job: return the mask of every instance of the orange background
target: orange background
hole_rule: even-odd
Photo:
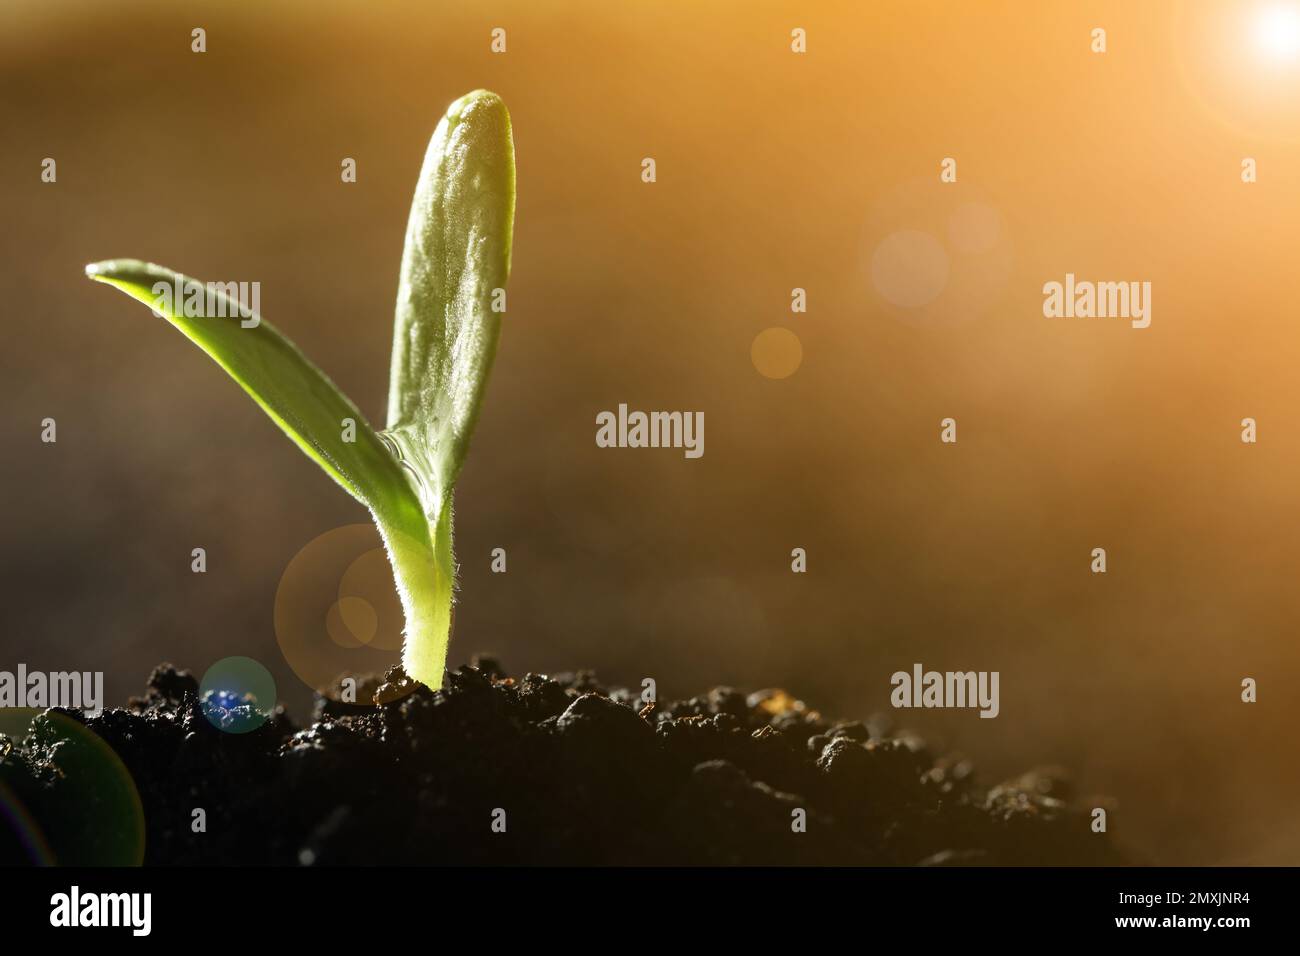
[[[120,703],[163,658],[199,671],[230,653],[263,661],[300,717],[309,697],[277,647],[273,609],[284,569],[315,537],[366,519],[199,352],[144,308],[81,278],[83,263],[116,255],[149,259],[204,279],[261,281],[263,311],[378,422],[385,407],[392,310],[406,214],[425,144],[447,102],[480,85],[501,93],[514,116],[519,192],[509,309],[493,379],[457,497],[457,549],[463,569],[451,663],[489,649],[515,673],[593,667],[611,683],[655,677],[662,696],[780,684],[829,712],[856,717],[888,706],[889,674],[912,667],[1001,671],[1001,717],[946,711],[904,713],[905,724],[973,756],[989,782],[1044,761],[1071,767],[1083,792],[1113,795],[1112,832],[1150,859],[1165,863],[1300,862],[1294,807],[1299,542],[1293,528],[1300,460],[1294,258],[1300,243],[1300,65],[1267,59],[1250,32],[1261,3],[649,3],[5,3],[0,9],[0,287],[4,294],[4,619],[0,668],[105,670],[108,702]],[[595,448],[595,414],[618,406],[705,411],[705,455]],[[1153,322],[1043,318],[1041,286],[1070,272],[1082,279],[1151,281]],[[875,251],[900,229],[930,233],[941,257],[888,273],[906,291],[947,270],[939,295],[919,309],[891,305],[872,276]],[[773,325],[798,334],[803,365],[784,381],[757,374],[750,343]],[[1109,573],[1089,574],[1091,548],[1108,549]],[[956,417],[960,442],[941,446],[938,423]],[[790,574],[789,550],[808,549],[809,573]],[[509,573],[489,573],[491,548],[507,548]],[[957,158],[958,183],[939,184],[939,161]],[[1239,442],[1244,416],[1259,420],[1259,444]],[[1238,701],[1243,676],[1259,681],[1258,704]],[[207,547],[209,573],[189,573],[194,546]],[[789,313],[794,286],[808,289],[807,315]],[[508,29],[508,53],[489,52],[492,27]],[[58,159],[58,184],[39,182],[43,157]],[[358,159],[358,183],[340,183],[342,157]],[[1092,27],[1108,29],[1108,53],[1089,51]],[[58,444],[38,442],[45,416],[58,420]],[[1239,181],[1244,156],[1258,159],[1259,183]],[[808,30],[807,55],[789,52],[794,26]],[[190,53],[192,27],[208,30],[208,53]],[[657,159],[658,182],[640,182],[644,156]]]

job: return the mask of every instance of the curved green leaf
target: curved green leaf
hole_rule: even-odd
[[[86,266],[88,277],[113,286],[152,308],[204,351],[235,380],[297,445],[353,496],[367,505],[403,481],[399,465],[355,405],[273,325],[255,315],[241,321],[241,305],[214,286],[210,302],[203,283],[154,264],[119,258]],[[213,317],[184,315],[184,300],[192,291],[204,294],[203,309]],[[355,442],[344,441],[344,422],[349,419],[356,423]],[[183,296],[178,300],[173,291],[179,289]]]
[[[435,560],[432,533],[410,476],[355,405],[276,328],[258,316],[240,310],[240,305],[214,286],[210,297],[204,284],[151,263],[122,259],[87,265],[87,276],[117,288],[153,309],[204,351],[238,383],[268,415],[322,469],[371,511],[389,554],[406,619],[408,643],[416,634],[447,635],[451,580]],[[186,316],[184,300],[202,290],[204,315]],[[350,419],[353,424],[345,441],[345,424]]]

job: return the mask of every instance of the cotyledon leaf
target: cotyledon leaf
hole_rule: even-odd
[[[386,434],[397,440],[402,456],[426,483],[427,510],[436,514],[445,505],[465,456],[498,341],[502,313],[493,307],[501,301],[510,267],[515,195],[515,172],[511,126],[507,110],[497,95],[479,89],[452,104],[438,126],[426,152],[409,217],[399,279]]]
[[[143,303],[171,323],[222,367],[291,439],[330,476],[371,511],[387,550],[405,615],[408,642],[415,633],[446,633],[447,601],[437,599],[438,590],[450,592],[451,584],[435,559],[432,532],[414,485],[408,474],[354,404],[275,327],[225,295],[217,283],[210,287],[154,264],[122,259],[87,265],[87,276],[115,287]],[[185,301],[191,297],[202,304],[203,315],[186,315]]]
[[[240,311],[242,306],[213,283],[210,318],[206,284],[162,267],[136,260],[118,259],[88,265],[85,272],[90,278],[113,286],[150,307],[195,343],[225,370],[305,452],[353,496],[368,505],[382,497],[393,485],[402,486],[400,466],[354,404],[274,326],[257,315]],[[186,316],[183,301],[194,293],[204,315]],[[344,440],[344,424],[349,418],[356,423],[356,441]],[[178,302],[174,290],[182,292]]]
[[[387,427],[383,433],[414,476],[430,523],[435,529],[435,551],[441,575],[453,578],[451,495],[466,454],[499,338],[504,291],[510,268],[515,198],[515,166],[511,123],[505,104],[493,93],[479,89],[454,102],[436,128],[424,158],[409,217],[400,272],[395,322]],[[434,687],[442,675],[448,639],[425,640],[406,640],[403,663],[408,674]],[[449,623],[451,593],[446,594]]]

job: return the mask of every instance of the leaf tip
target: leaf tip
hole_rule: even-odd
[[[134,259],[111,259],[87,264],[84,268],[86,277],[99,282],[111,283],[119,279],[131,279],[137,281],[142,281],[147,278],[171,278],[171,274],[155,265]]]
[[[505,111],[504,100],[497,94],[482,87],[471,91],[460,97],[451,104],[446,111],[449,116],[456,118],[472,108],[479,106],[494,110]]]
[[[447,108],[444,118],[450,136],[483,157],[507,157],[513,173],[513,140],[511,118],[503,99],[497,94],[485,89],[477,89],[460,97]]]

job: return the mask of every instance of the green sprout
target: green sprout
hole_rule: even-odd
[[[514,153],[509,113],[498,95],[479,89],[452,103],[435,130],[426,153],[411,208],[400,271],[386,429],[373,430],[353,402],[287,338],[215,284],[203,284],[153,264],[120,258],[86,266],[88,277],[112,285],[154,309],[219,364],[311,459],[370,511],[383,539],[405,616],[403,667],[409,676],[435,689],[441,686],[450,632],[455,569],[452,548],[452,494],[479,410],[499,335],[505,283],[509,274],[515,199]],[[188,308],[192,294],[207,302],[204,310]],[[159,295],[174,286],[178,296]]]

